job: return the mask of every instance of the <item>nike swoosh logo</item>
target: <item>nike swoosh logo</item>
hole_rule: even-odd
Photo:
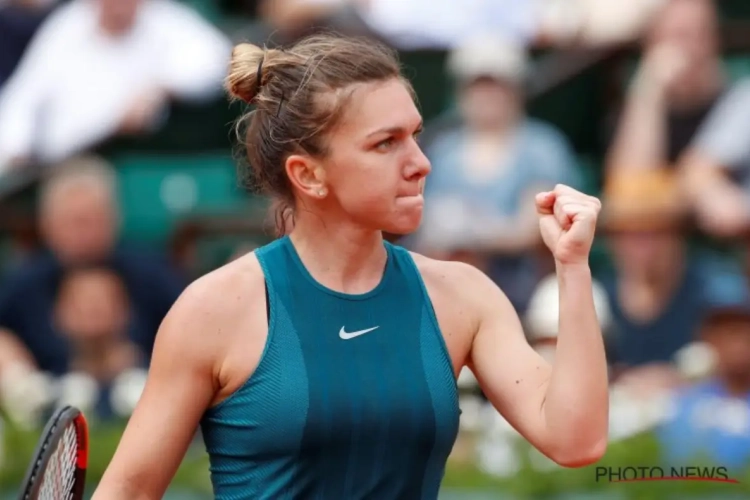
[[[379,328],[379,326],[363,330],[352,332],[346,332],[343,325],[339,333],[339,337],[344,340],[352,339],[370,332],[375,330]]]

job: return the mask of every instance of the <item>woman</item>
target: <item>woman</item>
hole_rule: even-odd
[[[257,185],[279,201],[279,227],[292,233],[199,279],[180,298],[158,332],[148,383],[94,499],[160,499],[200,423],[209,453],[215,498],[435,499],[458,428],[459,414],[455,378],[464,365],[471,367],[493,405],[537,448],[563,466],[582,466],[600,459],[606,448],[608,414],[607,375],[602,340],[594,309],[588,257],[600,204],[597,200],[562,185],[535,198],[544,240],[555,256],[561,292],[560,336],[554,369],[527,344],[518,318],[504,294],[482,273],[465,264],[431,260],[385,243],[381,233],[407,234],[419,226],[423,208],[422,190],[431,167],[415,141],[423,123],[393,53],[371,42],[317,35],[285,50],[265,50],[246,44],[235,47],[226,84],[231,94],[257,107],[250,119],[245,144]]]

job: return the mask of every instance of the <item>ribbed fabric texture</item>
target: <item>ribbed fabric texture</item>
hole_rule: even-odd
[[[362,295],[346,295],[322,287],[307,272],[288,238],[282,238],[256,251],[266,278],[271,311],[268,340],[261,362],[249,380],[227,400],[205,413],[201,426],[211,465],[211,474],[216,500],[252,499],[379,500],[436,500],[445,465],[457,435],[459,415],[456,385],[446,348],[423,284],[409,253],[386,243],[388,262],[382,281],[373,291]],[[348,333],[373,329],[352,338],[346,338]]]

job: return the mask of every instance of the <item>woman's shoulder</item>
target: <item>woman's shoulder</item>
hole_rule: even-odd
[[[453,338],[452,343],[457,351],[451,354],[456,360],[463,359],[459,357],[461,352],[465,355],[472,344],[477,333],[486,321],[499,317],[506,321],[517,315],[507,297],[486,274],[476,267],[467,263],[434,259],[412,252],[412,257],[420,274],[440,328],[444,332]]]
[[[475,311],[482,311],[487,303],[493,302],[505,295],[486,274],[476,267],[465,262],[435,259],[414,252],[410,253],[428,292],[436,308],[442,305],[453,308],[459,306],[463,308]]]
[[[249,253],[199,278],[189,285],[177,300],[167,316],[162,327],[164,334],[178,342],[187,342],[209,347],[213,345],[224,345],[234,333],[260,321],[258,318],[265,314],[265,293],[263,273],[255,253]]]
[[[255,252],[250,252],[204,275],[193,282],[184,292],[180,300],[187,305],[185,313],[195,314],[200,311],[209,312],[213,314],[231,314],[237,310],[246,310],[248,304],[255,302],[264,296],[264,275],[258,259]]]

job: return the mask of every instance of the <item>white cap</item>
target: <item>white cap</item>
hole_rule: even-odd
[[[483,36],[481,37],[473,38],[455,48],[450,54],[447,61],[448,71],[456,78],[460,80],[466,80],[484,76],[517,83],[521,82],[526,76],[528,65],[526,50],[519,45],[494,36]]]
[[[559,289],[557,276],[553,274],[544,278],[537,286],[530,300],[525,317],[528,328],[527,334],[530,341],[556,338],[558,334],[559,308]],[[605,290],[598,282],[593,281],[592,288],[595,309],[602,330],[608,329],[612,321],[611,311]]]
[[[710,375],[717,365],[717,356],[716,352],[710,344],[699,341],[694,341],[684,346],[675,353],[674,358],[675,363],[678,369],[683,376],[691,380],[701,379]]]

